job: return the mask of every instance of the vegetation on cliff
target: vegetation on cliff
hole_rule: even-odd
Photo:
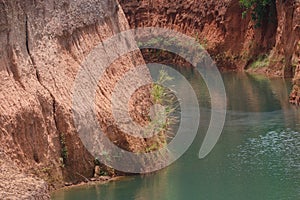
[[[275,21],[276,4],[276,0],[240,0],[240,3],[245,10],[243,13],[243,17],[245,17],[248,12],[250,12],[252,20],[256,23],[256,27],[260,27],[262,25],[263,21],[268,20]]]

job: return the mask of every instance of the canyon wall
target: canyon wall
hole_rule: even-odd
[[[72,89],[76,75],[83,61],[92,49],[109,37],[121,31],[129,29],[129,22],[132,28],[136,27],[155,26],[173,29],[194,37],[211,53],[220,68],[243,71],[249,67],[260,55],[266,55],[270,61],[268,66],[257,70],[267,74],[282,76],[294,75],[295,91],[300,84],[300,66],[295,67],[299,58],[299,1],[276,1],[276,21],[265,21],[261,28],[256,28],[249,13],[243,20],[242,15],[243,10],[237,0],[207,0],[203,1],[189,0],[150,0],[120,1],[128,19],[127,20],[119,3],[114,0],[61,0],[30,0],[26,1],[16,0],[0,0],[0,115],[1,167],[0,179],[8,185],[15,184],[13,180],[21,177],[37,184],[21,183],[26,190],[45,192],[45,181],[53,188],[61,187],[64,182],[83,180],[87,177],[93,176],[94,158],[85,148],[77,134],[72,115]],[[103,128],[113,141],[124,149],[132,151],[141,151],[149,145],[146,140],[130,137],[116,127],[110,109],[110,100],[113,89],[119,79],[134,66],[145,63],[141,54],[138,50],[121,57],[110,66],[99,83],[96,100],[97,117]],[[133,96],[138,99],[131,104],[132,117],[142,124],[148,116],[140,114],[142,107],[149,107],[149,88],[144,88]],[[10,193],[0,194],[0,198],[6,198]],[[26,194],[20,194],[19,198],[27,198]],[[96,80],[100,77],[89,77]],[[295,93],[295,100],[299,93]],[[40,198],[49,198],[45,195]]]
[[[6,156],[1,158],[1,163],[13,163],[12,171],[23,176],[29,173],[28,177],[39,177],[45,180],[52,189],[60,187],[66,182],[80,181],[93,176],[95,158],[86,150],[78,136],[73,120],[72,111],[72,89],[76,75],[82,62],[91,50],[113,35],[129,28],[126,18],[118,2],[113,0],[79,0],[75,1],[67,0],[30,0],[26,1],[18,0],[0,0],[0,117],[0,132],[1,150]],[[123,56],[114,62],[106,71],[99,83],[96,96],[96,108],[98,112],[98,119],[103,129],[118,145],[127,150],[138,151],[145,148],[147,144],[145,140],[128,136],[115,126],[110,108],[110,101],[112,90],[119,78],[135,66],[144,63],[141,53],[137,51]],[[137,102],[131,106],[135,108],[139,104],[146,105],[145,100],[149,99],[149,87],[137,95]],[[133,109],[133,117],[141,122],[146,118]],[[0,180],[8,175],[1,171]],[[97,80],[100,78],[90,76],[90,80]],[[7,184],[15,184],[11,181],[5,179]],[[43,181],[37,181],[37,184],[44,185]],[[117,44],[110,48],[119,48]],[[24,187],[31,184],[24,182]],[[110,55],[101,55],[108,58]]]

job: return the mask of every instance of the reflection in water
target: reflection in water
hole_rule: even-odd
[[[167,170],[163,170],[158,177],[156,175],[154,179],[149,179],[145,178],[145,180],[141,182],[141,184],[136,193],[134,200],[146,200],[161,199],[169,193],[170,193],[168,185],[168,172]]]
[[[151,175],[131,177],[127,180],[91,187],[86,187],[63,192],[59,192],[53,195],[53,199],[58,200],[96,199],[103,200],[195,200],[203,199],[208,200],[291,200],[300,199],[300,117],[299,110],[288,103],[288,96],[291,85],[290,80],[278,79],[268,79],[261,77],[244,74],[224,73],[223,77],[228,99],[228,111],[225,126],[221,137],[211,153],[204,160],[199,160],[197,156],[210,119],[210,99],[205,85],[198,74],[191,69],[180,68],[179,70],[191,83],[199,100],[201,120],[197,137],[188,151],[176,162],[168,168]]]

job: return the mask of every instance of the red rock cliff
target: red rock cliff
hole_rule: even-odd
[[[275,35],[277,24],[268,22],[261,29],[254,29],[254,24],[250,19],[250,15],[245,19],[242,18],[242,8],[237,0],[215,1],[211,0],[200,1],[192,0],[183,1],[177,0],[173,1],[167,0],[139,1],[128,1],[122,0],[121,3],[128,19],[132,27],[153,26],[168,28],[173,29],[197,38],[207,49],[211,55],[215,58],[221,68],[243,70],[251,60],[254,57],[261,53],[269,52],[275,44]]]
[[[75,77],[85,56],[96,46],[109,37],[123,30],[129,29],[128,23],[118,2],[109,0],[90,0],[86,1],[80,0],[75,1],[67,0],[60,1],[50,0],[44,1],[0,0],[0,113],[0,132],[1,148],[7,156],[2,158],[0,163],[12,160],[17,169],[22,169],[22,172],[16,171],[16,173],[32,173],[44,179],[53,187],[61,187],[64,181],[76,181],[93,175],[94,159],[84,147],[74,126],[72,114],[72,89]],[[97,108],[99,120],[103,125],[104,130],[108,128],[108,122],[112,123],[112,114],[110,110],[110,98],[114,85],[120,77],[137,63],[144,63],[140,52],[135,52],[122,57],[109,67],[105,75],[99,83],[97,94]],[[142,149],[146,145],[144,140],[127,136],[115,127],[110,125],[110,134],[117,138],[116,142],[125,149],[135,151]],[[147,92],[142,93],[142,98],[147,99]],[[140,115],[136,114],[137,119],[143,120]],[[99,77],[89,77],[97,81]],[[0,178],[6,175],[0,172]],[[21,193],[20,199],[25,198]],[[14,183],[8,181],[8,185]]]

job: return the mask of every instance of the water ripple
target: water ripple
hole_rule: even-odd
[[[242,170],[244,171],[267,174],[273,176],[277,176],[287,180],[293,179],[296,183],[300,184],[300,133],[289,129],[281,131],[270,131],[265,135],[261,135],[255,138],[250,138],[243,144],[237,147],[237,152],[233,153],[228,156],[232,161],[232,167],[236,170]]]

